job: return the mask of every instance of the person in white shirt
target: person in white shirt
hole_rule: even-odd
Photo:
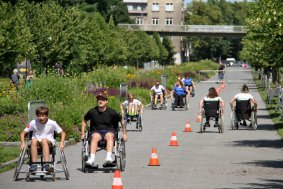
[[[121,112],[123,117],[126,116],[137,116],[140,114],[138,113],[143,114],[144,104],[143,106],[142,102],[137,99],[135,99],[133,94],[131,93],[128,94],[128,99],[123,102],[120,106]]]
[[[48,108],[44,106],[40,106],[40,107],[36,109],[36,114],[37,118],[34,120],[32,120],[22,132],[20,136],[21,142],[21,149],[23,150],[25,147],[25,136],[28,132],[32,131],[33,132],[32,136],[31,145],[31,165],[29,169],[30,172],[35,172],[37,169],[37,165],[32,163],[37,163],[37,157],[38,147],[42,147],[43,158],[43,162],[51,162],[50,161],[49,153],[49,148],[50,146],[55,144],[54,133],[54,132],[62,134],[61,135],[60,150],[64,150],[64,143],[66,136],[66,134],[56,122],[48,118],[49,110]],[[53,167],[47,163],[45,163],[44,166],[45,170],[49,172],[53,172],[54,171],[54,167]]]
[[[166,96],[167,94],[165,88],[161,85],[160,85],[159,81],[156,81],[156,83],[150,90],[150,97],[152,98],[154,94],[154,104],[156,108],[158,96],[160,97],[160,103],[163,108],[164,99],[164,95],[163,97],[164,94]]]
[[[241,93],[236,94],[231,100],[230,103],[231,110],[233,111],[233,105],[236,100],[243,101],[247,101],[248,99],[253,107],[254,107],[253,110],[254,111],[256,112],[257,110],[257,103],[254,97],[249,93],[249,89],[247,85],[245,84],[244,84],[241,89]],[[243,120],[243,124],[241,125],[247,126],[246,122],[247,121]],[[252,111],[252,110],[253,109],[249,110]]]

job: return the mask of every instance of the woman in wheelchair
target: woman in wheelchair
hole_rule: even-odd
[[[159,96],[160,100],[160,102],[162,108],[164,104],[164,99],[167,95],[166,91],[164,87],[165,86],[160,85],[160,82],[158,81],[156,81],[156,83],[150,90],[150,97],[153,101],[154,98],[154,106],[156,107],[158,99]]]
[[[182,80],[183,83],[186,88],[186,90],[189,97],[190,95],[190,94],[193,90],[195,87],[194,83],[192,79],[192,78],[189,77],[189,73],[186,73],[184,78]]]
[[[22,132],[20,137],[21,139],[21,149],[23,150],[25,147],[25,135],[30,132],[32,132],[31,147],[30,145],[31,151],[31,165],[29,169],[30,172],[34,172],[37,171],[37,165],[36,165],[38,153],[38,148],[42,148],[43,158],[43,163],[44,163],[43,167],[46,171],[50,173],[54,172],[54,168],[50,161],[50,152],[49,150],[52,145],[55,145],[54,132],[59,133],[61,134],[60,149],[61,150],[65,149],[64,148],[64,143],[66,135],[65,133],[56,122],[50,119],[48,119],[49,110],[46,106],[41,106],[36,109],[36,113],[37,119],[31,121],[27,126]]]
[[[211,117],[214,117],[215,119],[215,123],[214,127],[219,127],[218,118],[219,120],[219,110],[220,108],[222,112],[220,113],[223,113],[224,107],[224,102],[221,97],[219,97],[217,92],[215,88],[213,87],[212,86],[209,90],[208,95],[201,100],[199,104],[199,112],[200,116],[203,112],[203,110],[205,111],[206,121],[204,126],[206,127],[210,127],[209,121]],[[211,107],[209,102],[219,102],[215,105],[219,107],[214,107],[214,104],[210,103],[213,105]]]
[[[247,126],[246,119],[249,119],[252,111],[256,112],[257,110],[257,103],[254,97],[249,93],[249,89],[247,85],[245,84],[244,84],[241,89],[241,93],[236,94],[231,100],[230,102],[230,106],[232,111],[235,111],[237,119],[240,121],[243,120],[242,126]],[[234,109],[234,105],[233,105],[236,100],[236,105]]]
[[[173,105],[174,107],[178,107],[183,108],[184,106],[184,97],[186,97],[187,91],[185,87],[183,86],[183,82],[179,79],[177,79],[176,84],[174,87],[173,91],[172,89],[171,97],[174,97],[174,101]]]
[[[112,166],[113,162],[112,158],[112,154],[114,143],[114,138],[117,134],[118,126],[119,122],[121,122],[123,134],[124,141],[127,141],[128,138],[126,130],[125,123],[123,120],[121,115],[111,108],[107,107],[108,99],[103,93],[100,93],[96,96],[97,100],[97,106],[89,110],[84,116],[82,121],[81,132],[81,139],[84,140],[85,138],[85,129],[89,120],[90,123],[89,135],[91,139],[90,146],[90,156],[86,162],[86,165],[94,166],[95,161],[95,157],[98,147],[98,142],[102,140],[106,140],[106,152],[107,150],[105,161],[106,161],[105,166]]]
[[[121,103],[120,107],[123,118],[124,116],[127,120],[128,121],[133,121],[133,119],[137,119],[139,115],[142,115],[143,113],[144,105],[139,100],[135,99],[133,94],[131,93],[128,94],[128,99]]]

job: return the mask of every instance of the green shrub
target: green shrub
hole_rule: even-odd
[[[22,105],[22,103],[21,103],[16,99],[12,97],[8,96],[6,97],[4,97],[0,98],[0,115],[9,114],[16,114],[24,111],[24,107]]]
[[[0,118],[0,141],[8,141],[12,142],[16,141],[20,141],[20,134],[25,127],[27,118],[22,114],[18,114],[16,115],[5,115]]]

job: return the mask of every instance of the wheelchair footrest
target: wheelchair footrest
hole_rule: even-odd
[[[115,167],[116,166],[116,162],[114,161],[110,163],[105,163],[104,162],[103,167]]]
[[[85,165],[86,168],[91,169],[98,169],[99,165],[98,167],[98,164],[94,165]]]

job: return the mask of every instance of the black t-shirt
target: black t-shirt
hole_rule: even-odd
[[[117,130],[119,122],[120,122],[122,118],[121,115],[114,110],[108,107],[107,107],[105,111],[103,112],[98,111],[98,107],[96,107],[91,109],[85,114],[84,119],[85,121],[89,121],[90,119],[90,132],[100,130],[113,130],[113,129]]]

